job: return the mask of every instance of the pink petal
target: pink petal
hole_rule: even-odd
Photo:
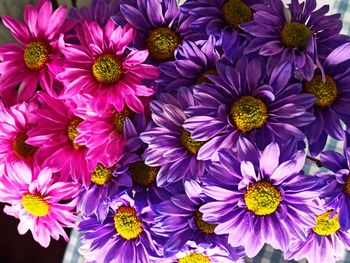
[[[37,29],[38,12],[36,8],[31,5],[27,5],[24,12],[24,20],[28,27],[31,34],[34,38],[37,38],[39,33]]]
[[[54,36],[60,34],[61,27],[62,27],[65,21],[67,14],[67,7],[65,6],[60,6],[60,7],[56,9],[50,18],[48,23],[45,35],[51,40]]]
[[[8,16],[2,16],[2,21],[5,26],[9,29],[16,40],[25,45],[29,43],[30,41],[30,36],[27,29],[25,25],[18,20]]]

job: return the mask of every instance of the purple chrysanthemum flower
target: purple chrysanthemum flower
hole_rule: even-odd
[[[210,168],[209,173],[203,176],[204,193],[216,201],[210,201],[202,206],[199,210],[203,215],[203,220],[212,224],[217,224],[215,234],[229,234],[228,242],[232,247],[244,245],[246,254],[250,257],[254,257],[263,246],[265,242],[271,244],[274,248],[286,251],[291,237],[295,236],[304,241],[306,237],[305,228],[311,228],[316,224],[313,216],[318,210],[313,203],[314,199],[318,198],[317,181],[315,177],[301,175],[300,171],[305,162],[305,152],[299,151],[294,153],[290,152],[290,146],[279,147],[275,142],[270,144],[261,152],[248,139],[241,138],[236,153],[228,150],[223,150],[219,152],[220,163],[216,163]]]
[[[338,140],[342,140],[344,137],[344,131],[341,122],[342,121],[350,128],[350,112],[349,108],[350,98],[350,67],[350,43],[346,43],[333,50],[327,57],[320,68],[315,71],[313,78],[309,81],[305,81],[303,89],[304,92],[314,95],[316,99],[315,103],[311,109],[316,118],[314,121],[305,127],[305,133],[309,141],[311,154],[316,155],[320,153],[324,149],[328,136],[328,135]]]
[[[253,8],[254,4],[263,3],[263,0],[214,0],[210,1],[204,0],[187,0],[181,8],[181,11],[189,16],[193,21],[191,24],[191,28],[196,31],[209,35],[214,36],[218,39],[224,50],[226,57],[231,60],[241,56],[244,47],[248,44],[250,39],[247,34],[242,33],[241,26],[253,19],[253,12],[251,8]]]
[[[70,18],[75,19],[73,20],[80,19],[85,19],[90,21],[94,21],[100,25],[100,27],[104,27],[112,16],[118,24],[123,26],[126,24],[126,20],[123,17],[120,11],[120,5],[122,0],[93,0],[90,7],[83,7],[79,9],[75,8],[70,9]]]
[[[158,166],[149,166],[145,164],[144,157],[144,152],[147,147],[147,145],[140,140],[139,135],[148,128],[151,124],[148,125],[145,117],[141,115],[136,115],[132,124],[127,118],[125,121],[124,136],[126,143],[123,154],[118,161],[118,166],[114,172],[114,177],[127,176],[132,180],[132,188],[134,191],[135,198],[141,199],[150,205],[156,205],[168,196],[176,193],[177,191],[174,186],[168,187],[158,187],[156,181],[157,175],[160,169]]]
[[[206,200],[201,198],[190,198],[185,194],[177,194],[169,197],[158,205],[155,206],[156,214],[155,220],[156,224],[152,229],[160,235],[164,236],[168,239],[164,245],[164,257],[170,257],[179,252],[188,241],[195,241],[197,244],[204,243],[210,246],[219,246],[229,254],[231,250],[234,252],[232,256],[234,260],[238,250],[243,250],[243,247],[233,249],[227,242],[228,235],[217,235],[214,231],[217,225],[205,222],[202,218],[202,214],[199,210],[202,205],[206,203]],[[191,190],[195,192],[199,185],[197,185]]]
[[[157,185],[160,187],[182,180],[192,179],[197,180],[201,177],[207,166],[208,161],[201,161],[197,159],[197,153],[206,142],[198,142],[192,139],[190,133],[182,127],[187,117],[184,111],[195,104],[191,91],[187,88],[181,87],[178,92],[177,97],[166,94],[162,94],[160,100],[152,102],[150,106],[152,111],[152,118],[157,126],[143,132],[140,137],[148,146],[144,154],[145,163],[150,166],[159,166],[160,168],[157,177]]]
[[[197,84],[200,84],[206,81],[206,74],[217,74],[216,67],[217,62],[221,59],[222,55],[216,46],[215,39],[211,36],[209,40],[200,45],[189,41],[185,43],[179,48],[175,61],[164,62],[160,66],[161,75],[157,81],[159,89],[167,91],[177,91],[181,87],[191,87]]]
[[[226,250],[223,250],[222,247],[209,245],[205,243],[199,244],[192,241],[188,241],[183,247],[176,255],[171,258],[162,260],[162,263],[194,262],[198,262],[223,263],[243,263],[244,251],[241,249],[234,249],[233,247],[230,255]]]
[[[305,0],[307,1],[299,4],[299,0],[293,0],[287,10],[282,0],[266,0],[264,5],[255,5],[254,21],[242,25],[242,28],[254,36],[248,47],[246,52],[259,51],[260,55],[269,57],[268,69],[270,73],[276,65],[286,62],[293,63],[293,68],[304,78],[310,80],[313,74],[315,64],[319,66],[318,51],[329,44],[329,39],[333,37],[337,37],[341,29],[342,25],[340,18],[340,14],[336,14],[328,16],[324,15],[329,11],[329,6],[324,6],[315,12],[316,0]]]
[[[339,221],[340,225],[343,230],[350,230],[350,148],[345,148],[345,152],[344,155],[336,152],[330,151],[325,151],[321,153],[321,161],[324,167],[328,169],[334,173],[326,172],[322,172],[316,173],[316,176],[320,178],[321,182],[322,190],[321,189],[322,194],[321,197],[325,198],[327,206],[333,208],[339,215]]]
[[[302,140],[306,135],[299,129],[314,120],[314,116],[306,110],[314,103],[315,99],[311,94],[301,94],[302,85],[298,83],[290,85],[291,67],[288,63],[276,68],[269,77],[265,74],[263,61],[254,59],[250,61],[244,56],[237,63],[235,68],[221,64],[217,64],[218,76],[210,74],[206,77],[214,83],[212,84],[207,83],[195,86],[194,91],[194,97],[199,103],[185,112],[192,116],[185,121],[184,128],[190,132],[193,139],[199,141],[208,141],[198,152],[198,160],[218,160],[218,150],[225,148],[235,149],[239,137],[246,137],[256,142],[261,149],[272,141],[285,141],[291,139]]]
[[[135,263],[144,262],[142,263],[158,262],[159,252],[157,245],[155,242],[156,238],[150,228],[154,219],[153,214],[149,206],[144,206],[144,202],[141,200],[132,199],[127,193],[116,198],[111,205],[109,213],[103,224],[97,220],[94,215],[82,221],[79,225],[79,231],[83,232],[82,241],[90,245],[90,251],[97,251],[98,261],[106,263],[112,262],[125,263]]]
[[[288,250],[284,255],[286,259],[291,259],[300,260],[303,258],[307,258],[308,262],[313,263],[325,262],[329,263],[333,263],[344,258],[345,253],[345,249],[350,249],[350,234],[340,229],[339,221],[338,217],[340,216],[332,210],[324,210],[316,215],[316,223],[314,227],[309,229],[306,240],[300,240],[296,239],[291,242]]]
[[[151,59],[159,62],[164,61],[173,60],[176,51],[183,41],[187,40],[194,41],[202,38],[202,36],[194,33],[189,27],[191,22],[189,18],[181,14],[176,0],[166,0],[162,1],[154,0],[141,0],[134,3],[122,4],[120,8],[122,13],[126,20],[138,30],[138,37],[134,43],[135,47],[143,49],[148,49]]]

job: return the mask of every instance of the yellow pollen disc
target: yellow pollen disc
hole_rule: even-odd
[[[114,127],[118,132],[120,134],[124,133],[123,132],[125,119],[127,118],[127,117],[132,120],[135,115],[135,113],[127,107],[125,107],[121,112],[117,112],[116,110],[115,114],[112,117],[112,122]]]
[[[210,224],[206,222],[202,219],[203,214],[199,211],[197,210],[195,213],[195,221],[197,226],[199,230],[206,234],[213,234],[215,229],[217,225],[218,224]]]
[[[39,41],[34,41],[29,44],[24,50],[24,54],[23,56],[25,64],[30,70],[40,70],[44,68],[45,67],[49,57],[49,50],[48,46],[44,43]]]
[[[239,28],[240,24],[248,22],[252,20],[253,19],[253,15],[251,10],[248,5],[246,5],[243,1],[239,0],[229,0],[225,2],[226,3],[222,6],[223,18],[226,25],[237,29]]]
[[[189,254],[184,257],[179,259],[178,262],[179,263],[211,263],[211,260],[207,256],[200,254],[194,253],[190,253],[192,254]]]
[[[112,178],[115,167],[113,166],[109,168],[107,168],[101,164],[99,163],[92,174],[91,181],[97,185],[102,186],[109,182]]]
[[[147,186],[155,182],[158,173],[160,168],[158,167],[153,167],[147,166],[144,162],[140,161],[132,163],[129,166],[129,170],[131,174],[131,176],[134,182],[138,184],[143,186]]]
[[[244,195],[244,200],[246,205],[248,209],[256,215],[262,216],[271,214],[275,212],[278,207],[280,203],[281,195],[280,191],[271,183],[266,181],[259,181],[261,182],[254,183],[247,191]]]
[[[312,229],[316,234],[320,235],[324,235],[326,236],[334,234],[334,233],[340,229],[339,221],[338,218],[338,214],[334,215],[331,219],[329,218],[333,211],[331,210],[329,211],[328,211],[323,214],[316,216],[316,226]]]
[[[216,69],[210,69],[205,71],[200,75],[196,81],[197,84],[207,83],[211,83],[211,81],[207,78],[206,74],[218,75],[218,73]]]
[[[267,107],[263,101],[259,98],[257,98],[250,96],[243,96],[237,101],[233,104],[230,110],[230,115],[231,119],[236,126],[240,131],[244,133],[249,132],[254,129],[263,127],[266,124],[268,116]]]
[[[117,82],[122,77],[123,73],[122,64],[119,58],[111,54],[107,54],[101,56],[96,59],[92,67],[92,71],[93,75],[97,81],[103,84],[112,84]]]
[[[346,179],[345,182],[344,186],[343,187],[343,192],[347,194],[348,195],[350,195],[350,174],[349,174]]]
[[[181,41],[180,37],[175,31],[170,28],[160,27],[162,28],[157,28],[150,32],[146,39],[146,45],[152,59],[164,61],[166,60],[170,60],[174,58],[174,53]]]
[[[138,237],[141,232],[143,231],[142,224],[138,217],[135,209],[130,207],[122,206],[117,210],[115,215],[114,218],[114,222],[115,228],[119,235],[125,239],[130,240]]]
[[[27,193],[22,196],[22,204],[25,210],[29,213],[34,216],[40,217],[45,216],[49,213],[50,208],[50,204],[46,201],[45,202],[44,197],[39,194],[35,194]]]
[[[22,159],[23,160],[28,161],[32,160],[32,159],[34,155],[37,150],[37,148],[28,144],[25,143],[25,142],[28,138],[28,136],[24,133],[20,133],[22,134],[18,134],[16,138],[13,142],[13,146],[14,152],[18,158]]]
[[[180,141],[182,146],[190,153],[194,155],[197,154],[200,149],[206,142],[199,142],[192,139],[191,136],[190,132],[186,131],[187,130],[182,129],[180,133]]]
[[[332,105],[336,99],[338,95],[338,91],[336,82],[333,79],[333,78],[327,75],[326,78],[325,82],[322,81],[322,76],[320,75],[315,75],[313,79],[310,81],[306,81],[304,87],[304,92],[312,94],[316,97],[316,101],[315,105],[322,108],[328,107]]]
[[[290,22],[285,24],[280,33],[280,37],[281,41],[286,47],[291,48],[298,48],[302,50],[306,48],[308,40],[312,33],[312,31],[305,25],[301,23],[297,22]]]
[[[68,126],[67,133],[69,139],[75,149],[79,149],[83,147],[83,146],[76,143],[75,144],[75,140],[79,133],[78,132],[77,128],[82,121],[83,121],[82,119],[78,117],[74,117],[71,121]]]

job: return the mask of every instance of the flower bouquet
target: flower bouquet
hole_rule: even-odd
[[[180,5],[174,0],[94,0],[90,7],[69,9],[41,0],[36,6],[26,5],[23,22],[4,15],[1,20],[18,42],[0,45],[0,201],[6,203],[4,212],[19,219],[18,231],[21,235],[30,230],[35,241],[47,248],[51,239],[68,238],[64,228],[76,228],[81,234],[87,262],[148,263],[154,262],[205,263],[243,262],[244,256],[255,257],[266,243],[282,251],[286,260],[307,258],[310,263],[332,262],[341,259],[350,245],[350,136],[347,130],[350,126],[350,37],[340,34],[342,24],[339,14],[328,15],[329,5],[316,9],[316,0],[292,0],[288,6],[279,0],[188,0]],[[343,142],[343,152],[324,150],[328,139]],[[314,166],[313,173],[304,167]]]

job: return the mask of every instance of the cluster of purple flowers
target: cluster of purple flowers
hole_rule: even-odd
[[[80,218],[78,229],[88,250],[87,262],[148,263],[156,262],[203,263],[220,263],[243,262],[244,256],[255,257],[266,243],[283,252],[286,260],[307,258],[311,263],[336,262],[350,246],[350,37],[339,34],[342,26],[339,14],[328,15],[329,5],[316,10],[316,0],[293,0],[287,6],[280,0],[188,0],[181,6],[174,0],[94,0],[90,8],[72,9],[66,21],[62,6],[53,13],[48,1],[42,0],[37,7],[28,6],[25,13],[25,25],[9,17],[3,17],[3,21],[21,45],[9,44],[0,47],[0,146],[0,201],[13,205],[4,212],[19,217],[17,208],[35,218],[49,217],[52,206],[41,183],[46,175],[33,176],[26,184],[38,184],[40,195],[29,186],[30,193],[13,193],[21,178],[14,175],[22,169],[49,170],[57,184],[69,184],[69,193],[51,190],[51,195],[57,195],[56,210],[60,208],[60,196],[72,199]],[[318,157],[325,169],[315,174],[306,174],[303,170],[306,161]],[[328,137],[345,142],[343,153],[324,151]],[[57,220],[66,221],[57,211]],[[57,237],[48,227],[48,236]],[[37,16],[49,22],[46,26]]]

